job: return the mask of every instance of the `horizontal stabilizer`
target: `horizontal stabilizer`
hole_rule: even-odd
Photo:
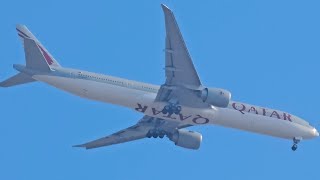
[[[21,73],[16,74],[18,75],[13,76],[6,80],[2,82],[0,82],[0,87],[9,87],[22,84],[28,83],[36,81],[37,80],[35,80],[29,76],[25,74]]]

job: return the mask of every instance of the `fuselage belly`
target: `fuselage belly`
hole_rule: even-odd
[[[315,137],[315,133],[314,128],[304,121],[297,117],[281,111],[272,110],[237,102],[231,102],[227,108],[209,107],[205,109],[198,108],[182,107],[182,111],[178,114],[171,114],[173,115],[163,114],[161,111],[165,104],[166,103],[155,103],[156,93],[158,91],[151,90],[147,86],[143,89],[132,88],[128,87],[130,80],[115,79],[117,80],[108,80],[114,83],[107,83],[102,80],[107,81],[107,78],[91,76],[96,78],[96,80],[79,78],[79,75],[69,76],[35,75],[33,78],[78,96],[98,101],[109,103],[126,107],[149,116],[174,121],[178,121],[183,125],[201,125],[212,124],[224,126],[277,137],[290,139],[293,137],[300,137],[307,139]],[[153,89],[160,88],[157,86],[152,86]],[[296,122],[303,122],[301,123],[294,123]]]

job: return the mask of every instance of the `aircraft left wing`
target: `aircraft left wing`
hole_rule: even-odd
[[[155,118],[148,116],[144,116],[138,123],[128,128],[119,131],[113,134],[93,141],[79,145],[72,146],[75,147],[82,147],[88,149],[96,148],[106,146],[123,143],[136,140],[141,139],[146,137],[148,132],[152,129],[164,130],[167,134],[173,133],[178,127],[178,123],[166,121],[166,120]]]

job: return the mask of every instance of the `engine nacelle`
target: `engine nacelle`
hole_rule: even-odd
[[[202,140],[202,136],[200,133],[183,129],[180,129],[175,132],[170,138],[171,141],[175,142],[175,145],[185,148],[192,149],[197,150],[195,149],[199,149]]]
[[[201,97],[203,101],[214,106],[224,108],[228,106],[231,99],[231,93],[228,91],[223,89],[215,88],[205,88],[201,93]]]

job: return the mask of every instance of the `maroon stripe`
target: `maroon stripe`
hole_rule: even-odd
[[[54,63],[52,59],[48,54],[41,46],[37,44],[37,45],[40,49],[42,53],[43,54],[45,59],[49,65],[52,65]]]
[[[30,38],[30,37],[20,30],[16,28],[17,31],[28,38]]]

